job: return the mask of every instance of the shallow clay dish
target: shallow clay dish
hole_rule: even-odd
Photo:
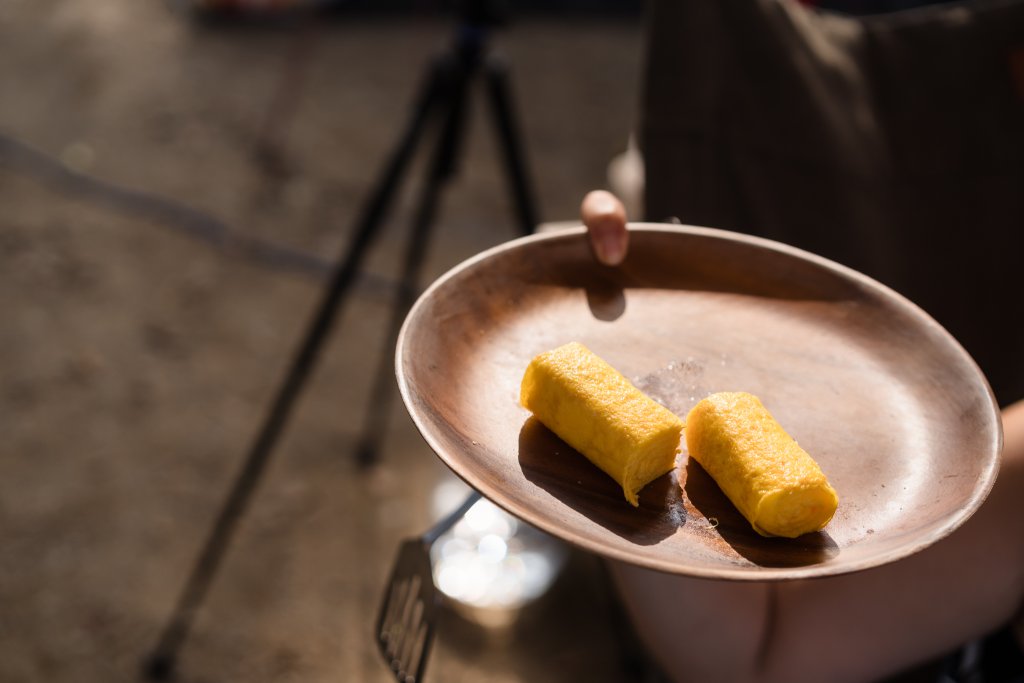
[[[717,230],[679,226],[632,224],[629,258],[618,268],[601,267],[591,256],[582,228],[519,239],[482,253],[451,270],[424,293],[407,317],[397,348],[397,375],[406,407],[428,444],[456,474],[504,509],[543,530],[589,551],[665,572],[729,579],[770,580],[829,575],[869,568],[904,557],[944,537],[971,515],[988,493],[996,475],[1001,439],[999,414],[990,389],[975,364],[949,334],[913,304],[869,278],[831,262],[778,243]],[[742,390],[757,394],[776,418],[820,464],[840,496],[839,511],[824,531],[793,540],[762,538],[753,531],[700,466],[680,454],[678,469],[643,488],[638,509],[627,504],[618,485],[532,418],[517,402],[522,374],[532,356],[573,340],[582,342],[681,418],[702,397],[715,391]]]

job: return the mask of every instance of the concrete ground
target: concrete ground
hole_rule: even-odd
[[[0,496],[0,681],[109,682],[138,680],[140,664],[160,633],[321,290],[323,269],[348,241],[358,211],[408,115],[415,88],[431,56],[446,46],[453,24],[422,14],[342,17],[314,26],[248,30],[197,26],[160,1],[5,0],[0,7]],[[429,527],[433,488],[453,477],[424,445],[397,400],[381,463],[364,471],[352,461],[374,366],[390,349],[383,340],[413,192],[403,192],[283,439],[181,652],[179,681],[389,681],[372,642],[372,621],[398,540]],[[522,17],[494,40],[513,68],[520,115],[544,219],[571,219],[585,190],[605,185],[605,166],[623,148],[633,117],[642,37],[637,17],[549,18]],[[574,553],[563,578],[511,628],[493,632],[447,612],[427,681],[629,681],[615,615],[595,559]],[[464,167],[446,198],[426,263],[427,282],[460,261],[516,234],[493,137],[478,106],[472,119]]]

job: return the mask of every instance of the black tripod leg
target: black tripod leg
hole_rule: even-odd
[[[505,159],[505,168],[515,202],[521,231],[525,235],[534,232],[539,222],[535,198],[526,168],[526,161],[513,107],[510,82],[506,65],[495,59],[490,59],[486,64],[487,87],[500,143]]]
[[[468,84],[473,72],[470,66],[452,66],[448,111],[432,161],[429,175],[418,200],[412,231],[405,254],[398,297],[393,306],[384,354],[380,360],[368,406],[358,452],[360,464],[369,465],[375,462],[387,429],[394,383],[394,351],[405,316],[417,297],[421,268],[430,239],[442,187],[455,173],[461,148]]]
[[[413,117],[393,153],[373,194],[361,214],[353,241],[336,269],[257,436],[215,522],[156,647],[144,664],[143,675],[150,680],[169,680],[173,678],[177,654],[189,631],[197,611],[223,558],[227,546],[258,482],[298,395],[311,372],[323,343],[359,268],[361,261],[389,207],[390,201],[408,165],[424,126],[436,105],[443,82],[443,65],[438,62],[418,96]]]
[[[394,349],[405,316],[415,300],[422,259],[428,243],[440,187],[447,178],[454,173],[458,159],[468,82],[478,69],[478,54],[468,59],[461,71],[452,96],[452,105],[435,159],[433,172],[422,197],[406,257],[399,298],[393,309],[386,350]],[[512,191],[521,231],[525,234],[533,233],[538,223],[537,214],[513,111],[507,72],[503,64],[492,61],[487,63],[487,88],[505,161],[507,177]],[[367,413],[363,434],[357,451],[360,463],[367,465],[375,462],[387,428],[393,391],[393,357],[386,352],[378,369]]]

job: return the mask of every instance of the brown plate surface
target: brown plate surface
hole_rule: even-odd
[[[1001,443],[1000,419],[990,389],[974,363],[950,335],[913,304],[865,276],[805,252],[765,240],[704,228],[635,224],[627,261],[618,268],[601,267],[590,254],[582,228],[520,239],[487,251],[456,267],[432,285],[410,312],[397,345],[397,375],[406,407],[429,445],[456,474],[503,508],[539,528],[590,551],[662,571],[715,578],[769,580],[828,575],[863,569],[904,557],[949,534],[979,506],[994,482]],[[643,488],[638,509],[627,504],[618,485],[536,421],[517,403],[521,376],[532,356],[573,340],[583,342],[651,396],[683,417],[699,398],[716,391],[741,390],[757,394],[776,418],[820,464],[841,498],[836,516],[824,531],[792,540],[763,538],[756,534],[699,466],[681,454],[678,469]]]

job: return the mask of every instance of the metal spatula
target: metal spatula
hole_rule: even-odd
[[[434,584],[429,551],[434,542],[454,525],[482,496],[474,490],[461,505],[420,537],[406,540],[401,544],[387,584],[376,623],[376,640],[385,662],[400,683],[419,683],[422,679],[434,634],[440,603],[439,594]]]

